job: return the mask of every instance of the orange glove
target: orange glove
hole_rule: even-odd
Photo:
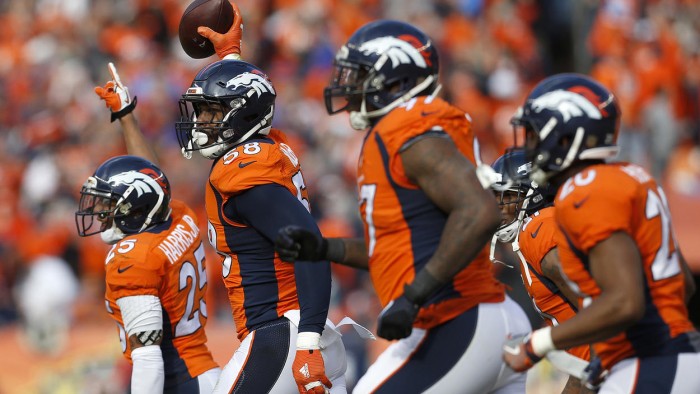
[[[95,92],[105,103],[106,107],[110,109],[111,113],[111,122],[122,117],[127,114],[132,112],[136,105],[137,100],[135,96],[132,101],[131,99],[127,87],[123,85],[114,65],[110,62],[108,65],[113,80],[107,82],[104,87],[95,87]]]
[[[234,20],[230,29],[224,34],[219,33],[205,26],[199,26],[197,32],[204,37],[211,41],[215,49],[217,56],[221,59],[228,58],[240,60],[241,47],[243,23],[242,15],[237,5],[233,2],[231,2],[234,12]]]
[[[297,339],[297,349],[295,359],[292,366],[294,378],[298,386],[299,393],[304,394],[308,393],[315,394],[321,394],[328,393],[327,388],[332,387],[332,384],[325,374],[325,367],[320,348],[320,334],[312,332],[299,332]]]

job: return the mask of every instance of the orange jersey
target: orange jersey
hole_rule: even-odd
[[[526,219],[518,239],[520,250],[526,262],[520,264],[521,274],[525,288],[532,300],[535,308],[549,326],[557,325],[573,317],[577,311],[577,307],[570,303],[554,282],[544,275],[541,265],[542,261],[547,254],[556,247],[555,235],[557,230],[553,207],[545,207]],[[590,360],[590,348],[587,344],[566,350],[571,354],[585,360]]]
[[[309,209],[308,197],[298,159],[286,142],[286,138],[280,131],[272,129],[269,135],[251,140],[234,148],[215,162],[210,173],[205,202],[208,219],[208,235],[211,244],[215,246],[221,257],[224,279],[238,336],[240,340],[259,325],[277,319],[290,310],[299,308],[293,264],[282,262],[274,251],[272,242],[255,229],[246,224],[232,221],[225,211],[226,203],[235,196],[258,185],[277,184],[286,188]]]
[[[686,309],[684,280],[665,196],[662,190],[645,170],[634,164],[618,163],[591,166],[569,179],[560,187],[555,201],[557,222],[562,230],[557,241],[561,263],[569,280],[574,282],[584,299],[583,306],[602,293],[591,275],[587,256],[592,248],[615,232],[623,231],[635,241],[640,253],[644,272],[645,313],[642,319],[621,333],[603,342],[594,344],[594,349],[607,369],[624,358],[675,354],[688,348],[687,336],[681,334],[694,330]]]
[[[178,380],[181,375],[195,377],[213,368],[218,367],[206,345],[207,339],[204,328],[207,320],[205,297],[207,289],[207,280],[203,246],[196,216],[190,208],[180,201],[171,200],[172,213],[168,221],[142,233],[128,236],[113,246],[106,259],[106,307],[113,319],[117,322],[122,349],[126,358],[131,362],[131,348],[127,339],[121,311],[116,301],[122,297],[148,295],[159,297],[162,306],[163,316],[163,339],[161,345],[167,385],[169,380]]]
[[[459,149],[470,161],[474,162],[473,139],[470,120],[464,112],[438,98],[430,100],[426,97],[418,97],[393,110],[383,118],[370,130],[365,138],[358,165],[358,185],[361,215],[364,223],[365,237],[369,255],[369,271],[377,294],[383,306],[403,293],[403,286],[413,280],[416,273],[424,267],[437,248],[447,217],[426,195],[419,187],[410,181],[405,174],[400,154],[401,150],[415,138],[427,133],[444,133],[451,137]],[[482,302],[501,302],[504,298],[504,286],[493,277],[486,247],[470,265],[455,276],[452,282],[430,298],[420,311],[414,326],[422,328],[433,327],[452,318]]]

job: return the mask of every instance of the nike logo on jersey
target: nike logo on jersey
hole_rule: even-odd
[[[423,117],[431,115],[436,113],[439,111],[431,111],[427,112],[425,111],[421,111],[421,116],[423,116]]]
[[[588,197],[587,195],[586,197],[578,201],[573,203],[574,208],[577,209],[579,208],[587,201]]]
[[[247,166],[256,162],[256,160],[252,160],[254,161],[246,162],[248,163],[239,162],[239,168],[245,168]]]
[[[133,265],[134,264],[130,265],[129,265],[125,267],[118,267],[118,273],[120,273],[120,274],[131,268]]]
[[[540,223],[540,224],[536,230],[532,233],[530,234],[533,239],[537,237],[539,231],[543,224],[544,223]]]

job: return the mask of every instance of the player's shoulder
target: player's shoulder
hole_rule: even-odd
[[[181,218],[187,217],[196,222],[198,219],[196,214],[192,208],[184,202],[180,200],[173,199],[170,201],[171,215],[174,221],[178,221],[183,219]]]
[[[181,223],[185,222],[198,229],[197,218],[193,210],[183,202],[176,200],[172,200],[170,204],[172,210],[168,220],[152,227],[147,230],[140,233],[129,235],[115,244],[108,253],[105,263],[108,271],[115,266],[121,266],[134,264],[138,264],[139,269],[150,271],[160,271],[167,260],[159,247],[163,240],[167,238],[174,228]]]
[[[627,163],[612,163],[588,166],[565,181],[560,187],[555,199],[556,209],[571,208],[579,208],[584,200],[604,200],[612,198],[620,198],[633,195],[643,183],[653,182],[653,178],[644,170],[640,166]]]
[[[274,161],[277,157],[272,153],[278,148],[276,147],[277,141],[266,136],[261,137],[249,140],[233,147],[225,154],[215,162],[210,178],[215,178],[221,176],[228,176],[246,171],[255,171],[256,167],[268,165],[270,161]],[[255,162],[256,166],[252,166]]]
[[[208,179],[217,190],[227,193],[237,193],[259,184],[278,183],[284,183],[283,179],[298,171],[300,166],[298,158],[287,142],[286,138],[280,130],[272,129],[268,135],[260,136],[240,144],[230,150],[215,163]]]
[[[555,219],[554,217],[555,209],[552,205],[539,210],[535,212],[529,216],[530,221],[537,224],[545,222],[548,224],[553,223]]]
[[[120,286],[133,282],[132,285],[138,285],[139,282],[151,276],[158,275],[160,265],[155,257],[151,254],[152,245],[150,236],[143,236],[144,232],[136,235],[127,237],[114,245],[107,254],[105,265],[106,277],[106,281],[109,286]]]
[[[468,126],[468,117],[465,113],[438,97],[426,96],[420,96],[410,100],[394,109],[381,119],[375,127],[376,131],[387,144],[395,143],[399,145],[412,138],[428,132],[444,132],[444,125],[449,122],[464,122]]]
[[[432,127],[443,122],[447,118],[467,118],[464,113],[440,98],[428,96],[419,96],[404,103],[391,111],[379,122],[378,127],[383,135],[408,129],[416,129],[416,132],[424,131]]]
[[[522,235],[520,236],[526,239],[534,239],[538,238],[538,235],[544,232],[549,233],[553,233],[556,228],[556,220],[554,215],[555,211],[555,207],[546,207],[539,210],[528,217],[523,225],[521,229]],[[525,233],[526,234],[531,237],[525,237]]]
[[[225,171],[233,171],[237,173],[253,170],[257,167],[273,166],[279,164],[284,161],[291,161],[293,165],[298,166],[298,160],[292,149],[289,145],[287,138],[280,130],[275,129],[271,129],[268,135],[263,135],[246,141],[234,147],[228,152],[216,163],[215,168],[229,167]]]

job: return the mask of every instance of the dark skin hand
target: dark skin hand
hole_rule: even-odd
[[[642,263],[637,245],[629,235],[623,232],[616,232],[592,248],[589,253],[589,262],[592,276],[601,290],[601,294],[588,307],[581,309],[577,315],[557,326],[552,328],[552,338],[556,348],[563,349],[602,341],[620,333],[640,319],[645,312]],[[612,260],[616,264],[609,264]]]

